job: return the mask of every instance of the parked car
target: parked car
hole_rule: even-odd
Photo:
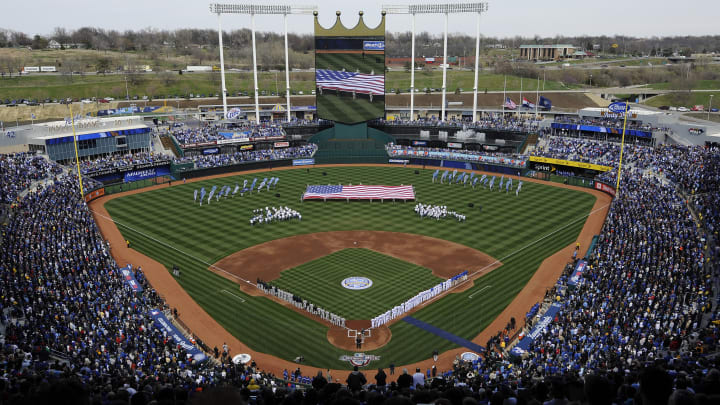
[[[677,108],[677,111],[682,112],[686,112],[690,111],[690,109],[686,107],[682,106]]]
[[[101,99],[97,101],[99,101],[99,103],[108,103],[110,102],[105,99]]]
[[[671,108],[668,106],[660,106],[659,109],[662,110],[668,110]]]
[[[718,108],[714,107],[710,109],[710,112],[718,112],[719,110]]]
[[[704,111],[704,106],[702,105],[696,105],[691,108],[692,111]]]

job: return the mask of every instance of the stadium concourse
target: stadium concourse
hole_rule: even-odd
[[[2,332],[0,399],[3,404],[54,403],[144,404],[207,403],[359,403],[386,404],[565,403],[617,404],[716,403],[720,400],[720,313],[718,309],[720,202],[720,149],[714,146],[631,145],[627,145],[621,184],[593,251],[586,256],[587,269],[577,278],[570,248],[563,250],[556,285],[523,309],[515,320],[502,314],[484,335],[487,352],[477,359],[443,358],[444,367],[430,368],[431,359],[417,372],[363,370],[364,378],[356,372],[320,372],[315,377],[289,369],[288,376],[264,374],[263,356],[256,357],[257,364],[235,365],[229,359],[243,347],[208,347],[201,341],[194,342],[212,358],[207,362],[186,354],[185,349],[153,324],[153,310],[164,311],[169,320],[175,318],[173,311],[148,281],[145,271],[133,264],[131,272],[140,289],[133,289],[126,283],[112,254],[128,248],[106,243],[88,206],[81,201],[76,181],[62,166],[28,154],[0,155],[0,176],[6,217],[3,222],[0,267],[0,328]],[[619,162],[617,142],[557,136],[544,133],[535,154],[614,166]],[[522,327],[538,334],[524,350],[512,351],[511,335]],[[540,313],[552,307],[555,311],[548,323],[538,323]],[[111,159],[147,159],[142,155]],[[303,389],[287,381],[309,383]],[[88,163],[86,169],[108,162]],[[509,307],[518,310],[517,301]]]

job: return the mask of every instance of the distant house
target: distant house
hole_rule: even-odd
[[[82,43],[68,43],[62,44],[58,42],[55,40],[50,40],[47,45],[47,49],[85,49],[86,45]]]

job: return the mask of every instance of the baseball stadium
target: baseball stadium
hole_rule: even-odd
[[[720,312],[719,303],[720,145],[702,134],[679,137],[656,116],[627,101],[570,111],[551,106],[553,94],[528,96],[531,108],[516,110],[500,106],[467,114],[444,106],[390,113],[383,91],[373,90],[385,72],[385,11],[377,28],[366,27],[362,14],[354,29],[343,26],[338,11],[335,26],[322,28],[315,13],[316,105],[300,118],[273,106],[242,105],[222,118],[207,120],[199,110],[180,120],[157,108],[128,116],[95,113],[18,128],[0,142],[2,253],[2,381],[0,403],[77,403],[402,404],[625,403],[716,403],[720,397]]]

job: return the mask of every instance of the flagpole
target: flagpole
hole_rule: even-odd
[[[84,191],[83,187],[81,174],[79,162],[78,149],[76,132],[74,122],[74,118],[72,108],[72,104],[68,104],[70,111],[72,131],[73,131],[73,135],[75,154],[76,160],[77,172],[79,183],[80,188],[81,196],[84,202]]]
[[[520,116],[520,110],[522,109],[523,101],[522,93],[523,89],[523,77],[521,77],[521,82],[520,97],[519,101],[521,102],[521,108],[518,109],[517,113],[518,119]]]
[[[538,74],[537,85],[536,94],[535,113],[535,119],[536,121],[538,117],[538,113],[539,95],[539,90],[540,84],[539,80],[539,76]]]
[[[625,108],[623,128],[621,143],[621,151],[616,185],[616,195],[619,194],[619,188],[621,176],[621,172],[623,159],[624,143],[625,134],[626,132],[627,114],[629,106],[629,102],[625,101]]]
[[[502,108],[502,118],[504,121],[504,115],[506,99],[506,88],[507,78],[505,74],[504,83],[503,95]]]

